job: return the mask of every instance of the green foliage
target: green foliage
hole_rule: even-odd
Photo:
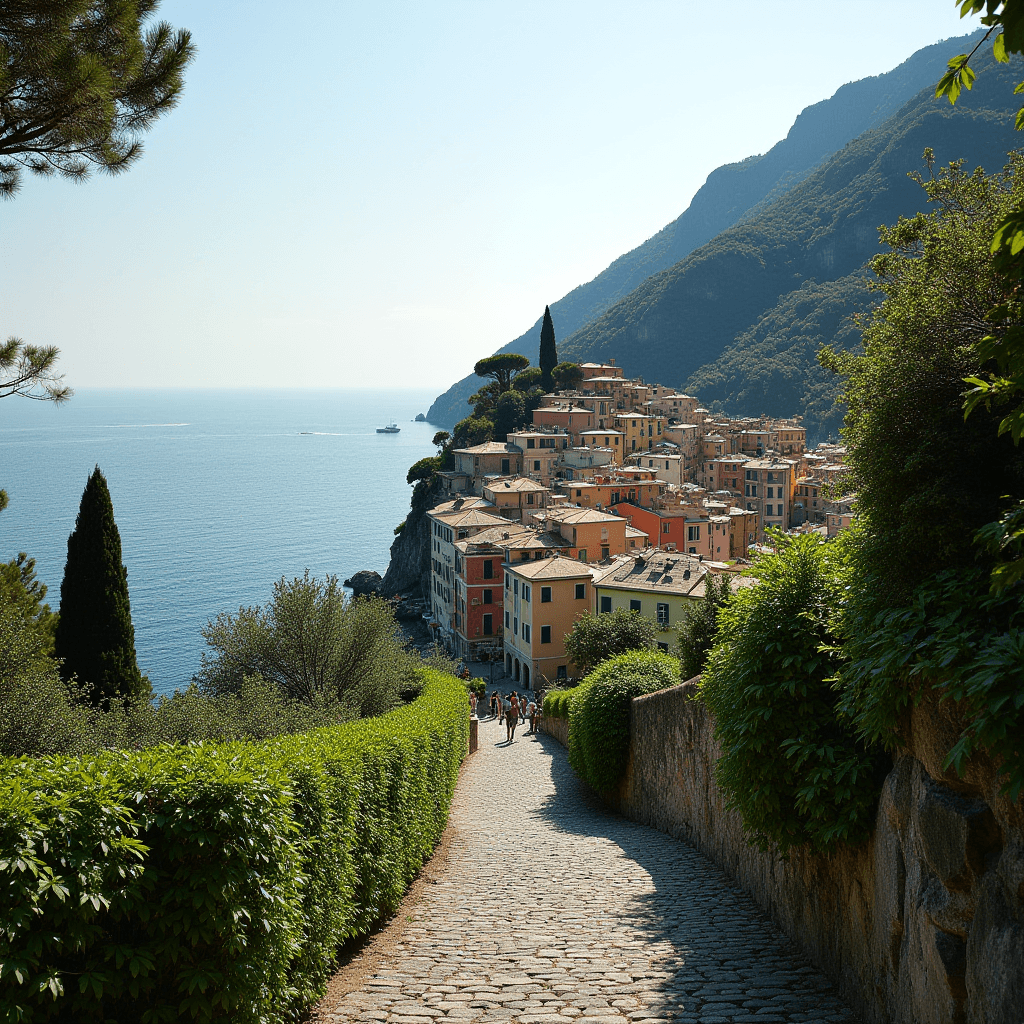
[[[459,448],[472,446],[490,441],[495,438],[495,429],[493,421],[489,418],[473,415],[462,420],[454,427],[454,447]]]
[[[537,388],[541,388],[542,372],[540,368],[531,366],[517,374],[512,386],[514,390],[526,394]]]
[[[527,421],[526,403],[522,394],[518,391],[513,389],[505,393],[498,399],[493,414],[494,434],[497,439],[503,439],[510,433],[524,426]]]
[[[560,362],[552,369],[551,374],[556,388],[560,390],[574,390],[583,381],[583,372],[579,364],[571,362]]]
[[[634,611],[617,609],[610,613],[593,614],[586,612],[575,622],[565,639],[566,652],[581,673],[586,673],[608,658],[633,650],[652,649],[655,644],[656,628],[653,622]]]
[[[858,739],[854,727],[837,714],[838,695],[829,682],[838,664],[839,613],[850,579],[847,542],[824,543],[814,534],[789,540],[777,534],[778,554],[759,558],[754,569],[760,584],[737,592],[719,612],[719,637],[702,674],[699,695],[715,716],[722,753],[715,776],[732,807],[741,813],[749,838],[764,850],[773,842],[782,852],[804,843],[820,849],[840,840],[856,842],[870,830],[878,791],[879,755]]]
[[[73,675],[91,686],[93,699],[98,701],[113,697],[132,698],[151,694],[150,683],[139,670],[136,657],[126,569],[122,562],[120,538],[106,481],[98,465],[86,483],[74,529],[68,540],[68,556],[61,588],[61,610],[55,634],[55,653],[63,662],[61,670],[66,679]]]
[[[474,367],[474,372],[478,377],[491,377],[498,386],[499,394],[506,392],[512,387],[512,383],[517,374],[529,366],[529,358],[513,353],[504,353],[478,360]]]
[[[90,164],[113,174],[124,171],[142,155],[141,134],[178,102],[184,83],[184,72],[196,53],[187,30],[174,31],[167,23],[149,21],[157,5],[153,0],[128,4],[105,0],[68,0],[56,5],[46,0],[27,0],[16,5],[5,5],[0,30],[4,43],[0,70],[6,99],[0,115],[0,195],[12,195],[19,189],[21,167],[44,176],[56,174],[78,181],[88,176]]]
[[[21,339],[12,336],[0,345],[0,398],[18,396],[49,402],[60,405],[74,395],[72,389],[63,383],[64,375],[55,372],[59,349],[53,346],[35,346],[25,344]],[[0,166],[0,195],[3,195],[3,170]]]
[[[401,534],[405,528],[406,524],[406,520],[404,520],[396,526],[393,531],[394,535],[397,536]]]
[[[38,636],[41,653],[52,654],[54,633],[56,629],[57,617],[44,602],[48,588],[35,576],[35,560],[20,552],[16,558],[7,563],[0,563],[0,616],[17,618],[25,629],[30,630]]]
[[[483,679],[475,678],[471,678],[464,680],[467,691],[475,694],[479,700],[483,701],[486,697],[486,684]]]
[[[538,366],[541,372],[541,387],[549,391],[554,385],[552,372],[558,363],[555,333],[550,308],[546,305],[541,328]]]
[[[469,735],[466,692],[459,681],[430,672],[417,702],[378,718],[264,742],[162,746],[135,753],[105,753],[77,759],[24,759],[7,762],[0,786],[0,1014],[6,1020],[95,1022],[232,1021],[236,1024],[284,1024],[322,994],[338,948],[393,910],[440,837]]]
[[[413,484],[419,481],[432,481],[439,469],[441,460],[438,456],[428,456],[419,460],[410,467],[407,473],[407,484]]]
[[[718,618],[720,608],[726,604],[731,594],[731,584],[727,574],[716,577],[713,573],[706,573],[704,580],[705,593],[700,601],[688,605],[677,630],[681,672],[683,679],[689,680],[698,675],[703,671],[708,656],[718,634]]]
[[[568,701],[569,733],[569,761],[581,778],[599,792],[611,790],[621,781],[627,767],[630,735],[631,703],[633,698],[668,688],[680,682],[678,661],[667,654],[648,650],[632,650],[604,661],[573,691]]]
[[[275,582],[273,598],[266,607],[241,608],[236,615],[222,614],[202,628],[210,653],[204,653],[196,679],[204,690],[216,694],[237,693],[247,676],[258,675],[276,685],[283,696],[315,706],[341,705],[347,717],[364,717],[381,713],[396,705],[399,693],[418,669],[418,660],[410,652],[391,605],[384,599],[374,597],[348,600],[335,575],[319,581],[306,572],[303,577]]]
[[[987,178],[980,169],[968,175],[957,162],[928,179],[917,178],[934,209],[879,231],[889,250],[871,261],[883,302],[863,321],[864,354],[839,356],[826,350],[822,360],[847,375],[842,396],[848,408],[844,433],[857,494],[857,514],[864,527],[858,559],[860,620],[867,628],[879,610],[906,604],[917,586],[945,568],[972,565],[976,554],[969,542],[980,527],[999,518],[1007,494],[1024,497],[1024,456],[1007,437],[998,438],[996,415],[981,409],[965,421],[962,411],[963,379],[979,369],[975,344],[985,329],[985,314],[1001,293],[1001,282],[993,267],[988,239],[1006,207],[1024,195],[1021,157],[1014,156],[1007,173]]]
[[[544,716],[563,719],[569,719],[571,702],[579,687],[565,689],[551,689],[545,693],[543,704],[543,712]]]
[[[917,588],[908,606],[879,613],[870,630],[853,635],[845,648],[852,660],[842,667],[839,677],[843,687],[842,708],[867,739],[894,749],[901,741],[901,714],[911,702],[919,703],[926,698],[947,703],[946,712],[957,724],[960,734],[944,761],[962,775],[966,761],[978,751],[986,751],[994,760],[1005,791],[1016,801],[1024,790],[1024,681],[1024,612],[1020,582],[992,592],[987,572],[979,565],[967,569],[944,571]]]

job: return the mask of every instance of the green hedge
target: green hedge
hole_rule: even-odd
[[[573,692],[569,705],[569,761],[581,778],[599,792],[611,790],[620,782],[626,770],[629,752],[631,703],[633,698],[668,688],[680,683],[679,660],[657,651],[631,651],[603,661]]]
[[[568,689],[556,689],[548,691],[544,696],[543,707],[543,716],[548,717],[561,718],[565,719],[569,718],[569,710],[572,698],[579,688],[575,687]]]
[[[381,717],[261,742],[170,746],[76,758],[24,759],[3,761],[0,788],[0,1008],[1,1020],[99,1022],[230,1021],[234,1024],[268,1024],[297,1019],[304,1007],[321,995],[338,947],[396,907],[412,877],[429,857],[442,833],[468,738],[468,699],[462,682],[429,670],[420,699]]]

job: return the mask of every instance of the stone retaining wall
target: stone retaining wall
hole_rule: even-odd
[[[921,706],[908,723],[911,746],[899,756],[884,783],[873,836],[859,848],[843,847],[826,856],[796,850],[787,861],[747,846],[739,814],[728,810],[712,775],[719,753],[711,715],[694,697],[692,682],[633,701],[630,764],[622,787],[610,800],[622,814],[688,841],[727,871],[835,982],[845,997],[870,1022],[904,1024],[1020,1024],[1024,1019],[1024,810],[999,795],[993,765],[977,758],[962,780],[940,766],[959,729],[943,706]]]
[[[540,722],[540,729],[552,736],[565,746],[568,747],[568,719],[542,715]]]

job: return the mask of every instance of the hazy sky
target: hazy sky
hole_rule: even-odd
[[[72,386],[431,386],[441,390],[470,370],[473,362],[523,332],[549,304],[676,218],[715,166],[766,150],[785,135],[799,111],[849,81],[890,70],[923,45],[976,28],[976,20],[960,22],[952,0],[755,0],[748,2],[387,2],[164,0],[161,17],[192,30],[199,52],[179,108],[157,124],[135,169],[117,178],[96,175],[85,185],[29,178],[18,198],[1,204],[0,334],[58,345]]]

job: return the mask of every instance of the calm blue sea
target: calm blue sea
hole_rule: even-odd
[[[407,515],[410,489],[405,480],[408,465],[434,451],[430,443],[436,427],[411,421],[433,399],[433,392],[414,390],[247,391],[80,390],[64,408],[9,397],[0,404],[0,487],[8,491],[11,505],[0,516],[0,561],[24,551],[36,558],[38,574],[48,587],[50,607],[57,608],[67,544],[88,475],[98,463],[110,486],[127,569],[139,664],[160,693],[184,686],[198,666],[203,644],[199,628],[216,613],[267,602],[274,581],[283,576],[337,574],[342,580],[363,567],[385,572],[394,528]],[[401,428],[399,435],[379,435],[374,431],[393,417]]]

